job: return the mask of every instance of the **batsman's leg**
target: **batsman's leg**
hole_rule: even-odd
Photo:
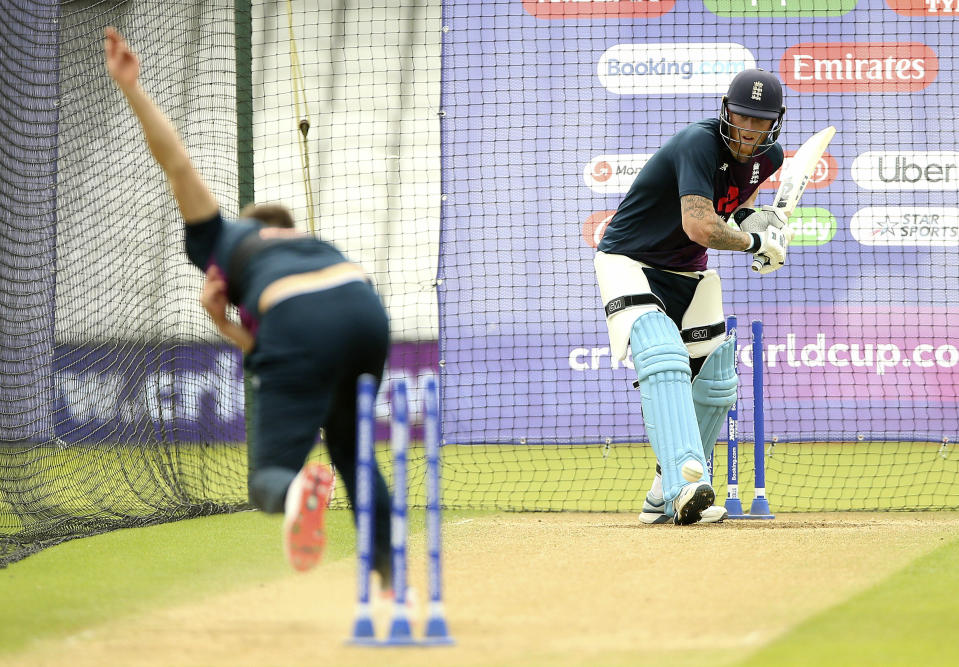
[[[639,519],[642,523],[651,525],[668,523],[671,519],[666,513],[666,502],[663,496],[662,483],[662,473],[661,466],[657,463],[653,483],[645,498]]]
[[[735,367],[735,352],[736,344],[735,335],[731,334],[707,357],[699,373],[692,383],[692,395],[700,432],[704,455],[707,459],[712,453],[729,410],[735,402],[738,383]]]
[[[663,312],[646,312],[634,322],[630,337],[634,363],[641,389],[644,420],[648,437],[663,471],[663,495],[668,505],[666,513],[678,524],[694,523],[700,519],[702,511],[712,504],[715,495],[710,485],[691,393],[691,373],[688,353],[675,325]]]

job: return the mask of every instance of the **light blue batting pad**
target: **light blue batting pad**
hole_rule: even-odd
[[[738,381],[735,367],[736,335],[732,333],[720,345],[708,355],[698,375],[692,383],[692,396],[700,431],[703,453],[708,458],[713,451],[720,431],[725,421],[729,410],[736,401]]]
[[[664,498],[671,502],[686,483],[680,472],[682,463],[692,458],[698,460],[704,469],[703,481],[709,482],[692,396],[689,356],[676,325],[661,311],[644,313],[633,323],[630,339],[634,363],[641,390],[644,422],[648,437],[662,469]]]

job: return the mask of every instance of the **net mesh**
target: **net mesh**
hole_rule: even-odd
[[[716,115],[733,75],[755,66],[775,73],[784,84],[785,121],[780,139],[788,158],[808,137],[832,124],[838,130],[792,219],[795,235],[784,270],[765,276],[750,274],[748,256],[711,250],[709,264],[722,277],[724,312],[740,319],[740,420],[742,487],[751,495],[755,407],[759,401],[751,383],[751,321],[764,322],[766,486],[774,511],[956,508],[959,355],[949,323],[956,320],[958,229],[953,14],[940,1],[782,2],[778,0],[667,2],[485,2],[444,2],[443,69],[443,228],[439,285],[444,438],[460,447],[477,447],[485,466],[473,476],[481,500],[496,505],[558,509],[638,509],[653,474],[630,359],[620,362],[611,349],[591,259],[609,221],[648,158],[683,126]],[[716,491],[725,494],[725,446],[717,447]],[[778,174],[760,189],[758,204],[770,204],[779,181]]]
[[[391,313],[394,342],[391,373],[417,386],[436,365],[435,250],[439,221],[438,40],[428,49],[425,33],[439,34],[440,7],[421,2],[380,2],[360,7],[350,2],[211,2],[30,0],[0,7],[0,81],[3,170],[0,176],[0,378],[3,394],[0,441],[0,565],[62,540],[125,526],[137,526],[247,508],[244,390],[240,355],[220,340],[198,305],[201,275],[185,261],[181,221],[162,175],[143,143],[141,131],[103,67],[103,28],[116,25],[141,57],[141,83],[176,125],[196,165],[229,217],[248,201],[282,201],[292,208],[300,229],[310,229],[331,240],[370,271]]]
[[[839,131],[803,199],[787,268],[771,277],[752,276],[736,253],[712,252],[710,262],[723,278],[725,311],[741,320],[740,483],[748,500],[754,465],[748,322],[765,322],[766,485],[774,511],[958,508],[959,352],[947,326],[956,320],[959,152],[955,144],[953,22],[943,3],[900,1],[781,3],[777,0],[707,2],[404,0],[233,3],[26,0],[1,6],[0,224],[0,564],[59,541],[104,530],[247,508],[243,378],[238,354],[220,341],[196,302],[201,276],[185,260],[178,212],[136,124],[102,66],[102,29],[115,24],[143,57],[142,84],[175,122],[195,162],[229,217],[250,200],[286,202],[303,228],[333,241],[371,273],[391,314],[394,344],[386,379],[410,383],[414,426],[421,422],[419,390],[431,374],[441,378],[447,506],[520,510],[639,510],[655,462],[644,434],[631,368],[612,359],[591,264],[595,245],[643,161],[684,124],[716,115],[719,98],[738,67],[763,66],[785,81],[787,116],[781,141],[788,152],[830,123]],[[414,451],[410,473],[413,502],[423,498],[421,457]],[[725,494],[726,448],[719,444],[714,462],[718,495]],[[388,390],[377,399],[378,437],[387,436]]]

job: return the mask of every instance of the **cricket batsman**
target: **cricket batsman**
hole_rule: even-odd
[[[672,136],[644,165],[607,227],[593,262],[606,315],[613,357],[623,360],[630,354],[638,377],[645,428],[658,462],[655,478],[639,519],[648,525],[671,521],[680,525],[724,520],[726,509],[713,505],[715,497],[706,463],[736,395],[735,339],[726,333],[719,274],[707,267],[707,249],[740,251],[761,260],[763,274],[782,268],[791,234],[783,213],[771,207],[754,208],[758,187],[781,167],[785,153],[777,142],[785,111],[781,84],[774,74],[752,68],[735,76],[721,102],[719,117],[693,123]]]

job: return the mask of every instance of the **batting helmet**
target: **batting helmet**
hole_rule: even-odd
[[[781,83],[774,74],[761,69],[751,69],[738,73],[732,81],[727,92],[722,101],[721,116],[721,134],[728,143],[732,141],[729,131],[729,113],[775,121],[763,144],[753,152],[752,156],[760,155],[770,149],[780,135],[785,109]]]

